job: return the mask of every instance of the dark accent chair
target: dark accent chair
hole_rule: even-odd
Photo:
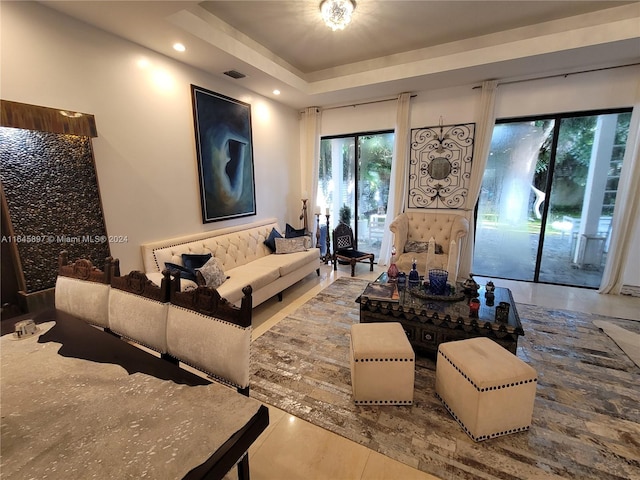
[[[374,254],[359,251],[355,249],[353,232],[350,226],[341,222],[333,231],[332,235],[333,245],[333,260],[334,270],[337,270],[337,262],[351,265],[351,277],[355,276],[355,265],[359,262],[370,261],[370,271],[373,271],[374,259]]]

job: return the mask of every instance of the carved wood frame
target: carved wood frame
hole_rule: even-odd
[[[251,327],[252,313],[252,287],[248,285],[242,289],[243,295],[240,307],[237,307],[225,299],[221,297],[217,290],[204,286],[199,286],[195,289],[183,292],[180,291],[180,277],[177,273],[171,281],[170,298],[171,303],[189,310],[208,316],[212,317],[246,328]]]
[[[113,276],[115,275],[119,276],[119,260],[109,256],[105,258],[103,271],[93,265],[91,261],[87,259],[78,259],[72,263],[68,259],[68,252],[65,250],[60,253],[58,261],[58,274],[61,276],[98,283],[110,284]]]

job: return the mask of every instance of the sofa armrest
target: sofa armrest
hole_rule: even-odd
[[[458,216],[454,221],[451,230],[451,240],[455,240],[458,243],[460,243],[459,240],[467,235],[469,231],[469,223],[467,219],[462,216]]]
[[[393,235],[393,244],[395,247],[398,254],[401,254],[404,250],[405,245],[407,241],[408,235],[409,223],[407,215],[404,212],[396,217],[390,225],[389,228]]]

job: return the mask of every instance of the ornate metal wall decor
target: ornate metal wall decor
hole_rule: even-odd
[[[412,129],[411,134],[408,199],[408,208],[463,208],[469,187],[473,155],[475,123],[470,124],[454,125]]]

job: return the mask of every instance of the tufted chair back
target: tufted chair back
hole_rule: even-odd
[[[389,227],[394,236],[393,244],[396,248],[398,256],[396,263],[400,271],[408,272],[411,268],[412,256],[416,258],[417,268],[421,275],[426,275],[427,253],[416,254],[409,252],[405,253],[406,242],[420,242],[427,243],[432,237],[436,244],[442,247],[442,253],[434,256],[430,268],[442,268],[449,271],[449,280],[456,278],[458,269],[460,246],[460,239],[467,235],[469,227],[467,219],[462,215],[453,213],[445,214],[439,214],[431,212],[416,212],[412,211],[403,213],[396,217]]]

